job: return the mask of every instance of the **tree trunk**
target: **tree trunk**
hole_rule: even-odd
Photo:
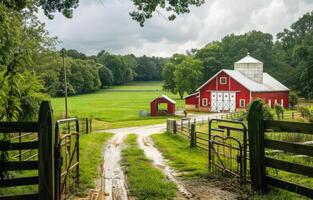
[[[183,99],[184,91],[179,91],[180,98]]]

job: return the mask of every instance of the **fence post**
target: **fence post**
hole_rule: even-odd
[[[91,134],[92,130],[92,124],[93,118],[91,117],[89,121],[90,121],[89,127],[89,131]]]
[[[43,101],[40,106],[38,123],[39,129],[38,134],[39,150],[38,148],[39,168],[39,199],[54,200],[56,199],[55,190],[55,137],[53,121],[53,116],[51,104],[47,101]]]
[[[257,100],[251,103],[249,112],[248,121],[249,146],[250,166],[250,172],[252,184],[253,189],[259,193],[262,194],[267,192],[267,189],[265,179],[265,162],[264,155],[265,151],[264,146],[264,124],[262,108],[263,106],[262,102]]]
[[[196,147],[196,135],[195,128],[195,124],[191,124],[190,139],[190,147],[192,148]]]
[[[86,120],[86,128],[85,126],[86,130],[87,135],[89,132],[89,121],[87,117]]]

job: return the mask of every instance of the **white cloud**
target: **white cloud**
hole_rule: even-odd
[[[193,7],[191,13],[178,16],[176,20],[172,22],[157,14],[151,19],[145,23],[145,27],[141,28],[137,22],[132,20],[128,13],[134,9],[131,0],[81,0],[80,5],[75,11],[73,19],[66,19],[58,13],[52,22],[40,13],[40,17],[45,23],[51,35],[56,36],[63,42],[59,47],[74,48],[88,54],[95,54],[101,50],[104,49],[110,52],[122,54],[133,53],[137,55],[146,55],[169,56],[177,52],[182,53],[193,48],[199,48],[214,40],[218,40],[230,33],[242,33],[252,30],[260,30],[264,32],[268,32],[274,35],[278,32],[289,26],[306,12],[313,10],[313,1],[307,0],[210,0],[200,7]]]

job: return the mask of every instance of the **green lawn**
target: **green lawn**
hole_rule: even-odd
[[[101,176],[101,166],[103,163],[103,149],[107,141],[111,138],[112,134],[108,133],[93,133],[89,134],[84,134],[80,136],[80,185],[78,189],[79,191],[77,195],[80,196],[84,196],[89,188],[94,188],[96,179]]]
[[[158,169],[154,166],[151,161],[146,158],[142,149],[137,146],[137,136],[133,134],[130,134],[125,141],[127,146],[122,152],[122,165],[125,166],[125,174],[127,177],[127,181],[129,185],[130,194],[135,197],[139,200],[155,200],[162,199],[167,200],[174,199],[175,195],[177,191],[175,184],[166,179],[165,175]]]
[[[165,94],[174,99],[177,103],[177,107],[183,107],[183,100],[179,99],[178,95],[174,95],[170,93],[162,91],[162,82],[134,82],[121,86],[115,86],[109,89],[105,89],[94,93],[75,96],[69,98],[69,112],[71,117],[94,117],[96,129],[116,128],[118,127],[135,126],[160,123],[165,122],[166,116],[154,118],[154,117],[139,117],[139,111],[142,110],[149,112],[151,100],[163,94]],[[63,116],[64,114],[64,98],[52,98],[52,104],[56,118]]]

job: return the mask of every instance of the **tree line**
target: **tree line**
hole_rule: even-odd
[[[88,56],[74,49],[64,50],[64,64],[66,71],[68,82],[67,80],[68,94],[73,95],[88,93],[104,88],[116,85],[121,85],[133,81],[152,81],[161,80],[161,77],[160,73],[166,59],[157,57],[151,57],[145,56],[137,57],[134,55],[115,55],[103,50],[96,55]],[[56,96],[64,96],[64,81],[63,56],[61,52],[55,51],[47,51],[40,56],[37,60],[36,66],[34,68],[36,73],[43,82],[46,93],[53,97]]]
[[[260,60],[264,63],[264,71],[270,74],[299,95],[308,98],[313,98],[313,11],[304,15],[291,25],[289,29],[285,29],[276,35],[276,41],[271,34],[258,31],[252,31],[239,35],[231,34],[224,37],[219,41],[214,41],[209,43],[202,48],[198,49],[192,49],[184,55],[180,54],[173,55],[165,65],[163,72],[164,83],[163,88],[174,93],[179,93],[182,98],[185,93],[189,94],[194,92],[196,88],[205,82],[216,73],[222,69],[233,69],[233,63],[247,55],[247,51],[254,57]]]

